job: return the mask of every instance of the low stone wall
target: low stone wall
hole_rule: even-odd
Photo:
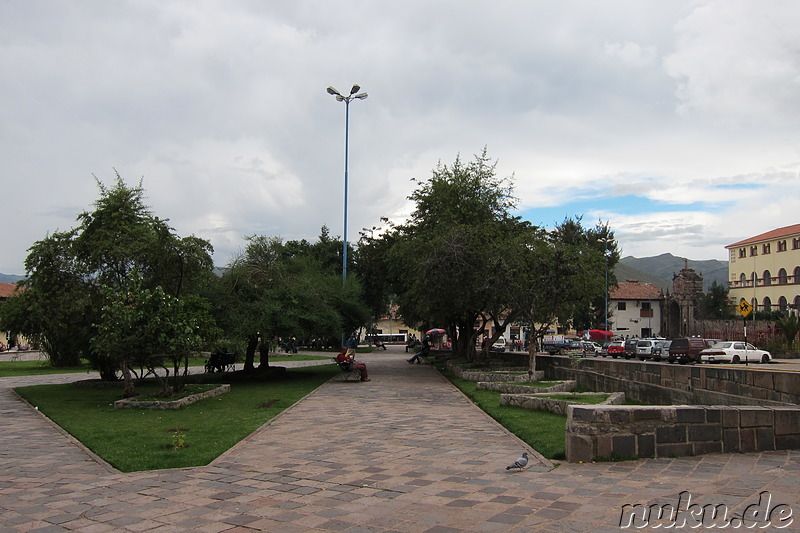
[[[567,411],[566,442],[566,457],[568,462],[582,462],[619,457],[645,458],[683,456],[717,453],[749,452],[800,449],[800,407],[720,406],[586,406],[570,405]]]
[[[157,410],[157,409],[168,410],[178,409],[204,399],[217,396],[230,391],[230,384],[224,384],[205,392],[191,395],[172,401],[138,401],[134,399],[128,399],[118,400],[113,403],[114,408],[133,408]]]
[[[535,372],[532,377],[525,368],[500,366],[492,367],[485,369],[465,369],[460,366],[458,361],[448,360],[445,365],[447,369],[453,373],[456,377],[469,381],[482,382],[514,382],[535,381],[544,376],[544,372]]]
[[[479,389],[496,391],[497,392],[512,394],[522,394],[553,393],[568,392],[574,390],[576,386],[576,381],[565,381],[561,382],[557,382],[553,385],[548,387],[540,387],[529,385],[520,385],[513,382],[477,382],[477,388]],[[540,378],[534,381],[540,381]],[[543,372],[536,372],[538,373],[543,374]]]
[[[682,365],[665,363],[607,359],[582,359],[576,362],[566,357],[558,356],[538,355],[537,368],[544,370],[547,379],[562,380],[576,380],[579,386],[590,390],[610,392],[623,391],[629,398],[639,402],[654,405],[755,405],[772,406],[800,404],[800,372],[781,372],[778,367],[760,368],[745,367],[733,368],[701,364]]]
[[[567,414],[568,408],[573,405],[583,405],[579,402],[554,398],[553,396],[563,395],[563,392],[553,392],[549,393],[540,393],[535,395],[529,394],[501,394],[500,401],[500,405],[508,405],[531,409],[546,411],[561,415]],[[620,405],[625,403],[625,393],[611,393],[607,399],[601,405]],[[574,396],[594,396],[607,393],[598,393],[589,392],[585,393],[570,393]]]

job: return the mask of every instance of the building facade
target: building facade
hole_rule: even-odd
[[[636,337],[641,338],[661,336],[662,322],[662,307],[663,295],[660,289],[654,285],[636,280],[628,280],[620,282],[609,291],[610,329],[615,336],[626,338]]]
[[[776,229],[726,246],[729,257],[729,295],[734,302],[738,302],[743,298],[751,304],[755,310],[768,312],[778,310],[782,312],[796,312],[800,305],[800,223],[790,226]]]

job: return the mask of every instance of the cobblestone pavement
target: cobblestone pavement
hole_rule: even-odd
[[[83,374],[0,379],[0,531],[145,531],[408,532],[449,533],[453,532],[618,531],[624,504],[678,505],[680,492],[691,495],[691,504],[726,506],[729,516],[761,501],[762,507],[800,510],[798,479],[800,452],[723,455],[591,464],[551,464],[482,413],[428,365],[408,365],[401,349],[365,355],[372,381],[365,383],[332,380],[205,467],[121,474],[104,463],[14,395],[8,387],[44,382],[66,382],[87,377]],[[524,449],[531,453],[531,465],[522,472],[504,470]],[[794,518],[783,531],[800,531],[800,517]],[[773,524],[778,524],[778,510],[773,513]]]

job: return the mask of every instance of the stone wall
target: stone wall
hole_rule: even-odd
[[[583,406],[571,405],[567,412],[566,457],[569,462],[586,462],[598,459],[666,457],[719,453],[747,452],[800,449],[800,407],[720,406]]]
[[[683,365],[658,362],[605,359],[583,359],[576,361],[567,357],[539,355],[537,359],[537,369],[544,370],[547,379],[562,380],[577,380],[578,386],[595,391],[612,392],[623,391],[629,399],[646,404],[685,405],[756,405],[771,406],[800,404],[800,373],[775,370],[742,366],[735,368],[693,364]]]
[[[173,410],[181,408],[201,400],[217,396],[230,391],[230,384],[223,384],[215,388],[201,393],[189,395],[176,400],[168,401],[139,401],[134,398],[114,401],[113,407],[117,409],[122,408],[134,408],[156,410]]]
[[[561,382],[554,382],[550,387],[541,387],[530,385],[523,385],[512,382],[477,382],[477,389],[490,390],[503,393],[514,394],[532,394],[552,392],[554,393],[569,392],[573,391],[576,386],[576,381],[563,381]],[[540,377],[534,381],[541,381]]]
[[[570,405],[583,405],[578,401],[565,400],[554,398],[565,393],[554,392],[552,393],[524,394],[501,394],[500,399],[500,405],[508,405],[537,410],[546,411],[556,414],[562,415],[566,415]],[[611,393],[600,405],[620,405],[625,403],[625,397],[624,393]],[[596,396],[603,393],[596,393],[589,392],[585,393],[567,393],[573,396]]]

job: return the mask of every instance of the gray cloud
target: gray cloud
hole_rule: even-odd
[[[4,216],[16,223],[5,243],[0,272],[19,273],[28,246],[51,230],[73,227],[76,213],[89,208],[98,195],[92,174],[109,183],[115,167],[130,184],[142,179],[154,212],[169,219],[181,235],[196,234],[213,241],[216,264],[224,264],[242,245],[242,236],[257,233],[313,239],[323,224],[342,234],[344,107],[324,92],[329,84],[344,90],[357,81],[371,97],[350,107],[350,239],[385,216],[407,215],[411,178],[426,178],[439,159],[448,163],[459,153],[467,159],[487,145],[501,175],[515,174],[521,207],[561,206],[572,215],[571,202],[601,197],[608,203],[594,209],[618,225],[624,252],[645,255],[691,248],[696,258],[725,257],[720,244],[795,222],[797,153],[797,9],[795,2],[774,2],[767,11],[758,1],[572,2],[519,1],[367,2],[139,1],[135,2],[12,0],[0,4],[0,97],[4,102],[0,124],[0,166],[4,187]],[[677,215],[652,213],[654,200],[669,206],[691,205],[697,195],[719,195],[722,207]],[[753,224],[738,224],[737,212],[755,200],[762,201]],[[617,209],[611,198],[642,198],[642,213]],[[719,184],[761,187],[737,198],[736,187],[720,193]]]

